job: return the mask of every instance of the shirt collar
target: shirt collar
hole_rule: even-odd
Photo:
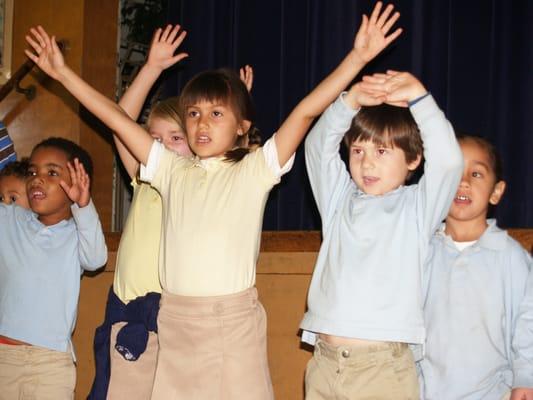
[[[206,171],[217,170],[224,167],[233,164],[230,162],[226,161],[225,156],[213,157],[202,159],[201,160],[198,156],[194,156],[192,160],[192,167],[199,167],[205,169]]]
[[[497,227],[497,223],[495,219],[488,219],[487,222],[488,225],[484,232],[474,245],[470,246],[473,248],[482,247],[491,250],[500,250],[504,249],[505,245],[505,240],[504,240],[507,236],[507,232]],[[451,237],[451,236],[445,234],[445,223],[443,223],[439,229],[436,234],[439,237],[443,240],[445,240],[447,244],[453,246],[453,248],[457,249]]]

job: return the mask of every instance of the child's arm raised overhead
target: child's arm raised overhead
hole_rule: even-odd
[[[54,36],[50,37],[42,27],[39,26],[30,30],[32,36],[26,35],[26,39],[36,54],[25,49],[26,55],[51,77],[57,80],[92,113],[117,134],[121,140],[128,148],[136,159],[145,165],[154,140],[150,137],[146,131],[128,116],[120,106],[101,94],[84,81],[64,63],[64,59],[58,47]]]
[[[166,29],[158,28],[154,33],[146,63],[142,68],[119,102],[120,107],[134,120],[138,118],[145,100],[150,90],[163,71],[180,61],[188,56],[186,53],[173,54],[183,41],[186,35],[185,31],[180,31],[180,25],[167,25]],[[121,160],[130,178],[134,177],[138,169],[138,162],[118,137],[113,135],[114,140]]]
[[[284,165],[296,150],[314,119],[323,112],[326,108],[348,85],[367,63],[371,60],[401,34],[401,28],[396,29],[391,35],[387,34],[399,17],[398,11],[391,15],[394,7],[389,4],[381,14],[382,3],[378,2],[369,18],[363,14],[361,26],[355,38],[353,48],[336,69],[327,77],[308,95],[300,102],[282,124],[275,137],[279,164]]]

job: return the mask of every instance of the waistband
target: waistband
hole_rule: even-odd
[[[408,349],[408,345],[406,343],[392,342],[385,342],[377,344],[370,344],[367,346],[362,345],[354,347],[344,346],[334,346],[318,339],[315,345],[315,354],[334,360],[344,359],[345,360],[358,358],[356,356],[376,354],[377,355],[381,353],[392,353],[393,357],[399,357]]]
[[[193,296],[183,296],[172,294],[164,290],[161,297],[161,303],[160,312],[169,312],[176,316],[193,317],[226,316],[245,311],[255,308],[259,302],[256,288],[252,287],[244,291],[233,294],[218,296],[203,296],[199,297]]]

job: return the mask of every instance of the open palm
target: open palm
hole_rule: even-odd
[[[63,56],[57,44],[54,36],[50,37],[47,33],[40,25],[35,28],[31,28],[30,31],[31,35],[26,35],[26,40],[33,50],[34,53],[29,50],[25,50],[26,55],[42,69],[48,75],[55,79],[59,79],[60,76],[59,71],[66,66],[65,64]]]
[[[365,63],[371,60],[401,34],[401,28],[396,29],[393,33],[387,36],[387,34],[399,17],[399,11],[390,16],[394,8],[392,5],[388,5],[380,16],[382,3],[378,1],[369,19],[363,14],[363,20],[354,42],[354,48],[358,55]]]
[[[167,68],[175,64],[189,55],[185,53],[180,53],[174,56],[175,51],[182,43],[186,35],[186,31],[180,31],[180,25],[175,25],[173,28],[172,25],[168,25],[164,30],[160,28],[156,30],[153,36],[147,61],[147,65],[156,67],[162,70]]]

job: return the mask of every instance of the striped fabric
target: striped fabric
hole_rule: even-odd
[[[9,163],[16,160],[16,155],[13,143],[9,136],[6,128],[2,122],[0,122],[0,170],[4,168],[5,165]]]

